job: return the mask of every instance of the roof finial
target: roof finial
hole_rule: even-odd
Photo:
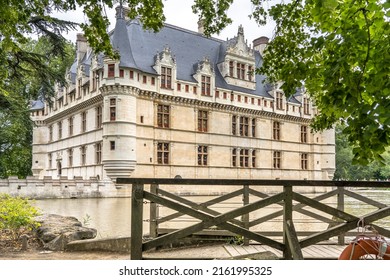
[[[119,19],[123,19],[124,17],[123,1],[124,0],[119,0],[119,5],[116,10],[116,18]]]

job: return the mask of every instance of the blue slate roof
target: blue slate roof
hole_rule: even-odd
[[[177,79],[191,82],[195,82],[193,76],[194,72],[194,65],[196,65],[206,57],[209,59],[215,72],[215,85],[220,88],[247,93],[259,96],[273,98],[268,94],[264,83],[265,76],[259,75],[255,76],[257,89],[253,90],[228,84],[222,76],[217,66],[224,59],[228,42],[229,43],[237,38],[232,38],[229,42],[214,38],[208,38],[199,33],[191,31],[167,24],[157,33],[143,29],[140,23],[137,19],[126,22],[122,18],[118,18],[116,24],[115,28],[111,34],[111,40],[114,48],[118,50],[121,56],[120,62],[120,66],[132,68],[151,74],[157,74],[153,67],[155,63],[155,55],[163,51],[165,47],[169,47],[175,59],[177,68]],[[259,52],[255,52],[256,66],[258,67],[262,65],[262,58]]]

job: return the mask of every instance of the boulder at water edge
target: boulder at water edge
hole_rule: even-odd
[[[40,225],[37,230],[37,234],[39,239],[44,243],[44,248],[48,250],[57,251],[64,250],[65,247],[69,242],[78,240],[91,239],[95,238],[97,234],[97,230],[96,229],[84,227],[79,220],[74,217],[57,215],[53,214],[43,215],[36,218],[36,221],[40,223]]]

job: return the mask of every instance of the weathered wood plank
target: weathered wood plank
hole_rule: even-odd
[[[157,220],[159,208],[158,208],[156,203],[152,202],[150,204],[150,216],[149,229],[149,233],[150,237],[155,238],[158,236],[158,224]],[[158,185],[154,184],[152,184],[150,188],[151,193],[158,195]]]
[[[294,226],[291,220],[287,220],[286,223],[286,233],[285,233],[288,244],[289,245],[285,247],[288,247],[293,258],[293,259],[298,260],[302,260],[303,258],[302,252],[300,247],[299,243]]]
[[[379,208],[383,208],[387,206],[387,205],[377,201],[373,200],[369,198],[356,193],[345,189],[344,192],[344,194],[356,199],[365,203],[373,206]]]

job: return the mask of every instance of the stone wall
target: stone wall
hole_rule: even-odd
[[[81,177],[76,177],[72,179],[68,179],[67,177],[62,177],[58,179],[54,179],[50,177],[45,176],[42,180],[32,176],[25,179],[19,179],[16,177],[10,177],[7,179],[0,179],[0,194],[3,193],[13,196],[19,196],[37,199],[56,198],[88,198],[111,197],[129,197],[131,193],[131,187],[124,187],[116,186],[111,180],[99,180],[95,177],[91,177],[88,179],[84,179]]]

